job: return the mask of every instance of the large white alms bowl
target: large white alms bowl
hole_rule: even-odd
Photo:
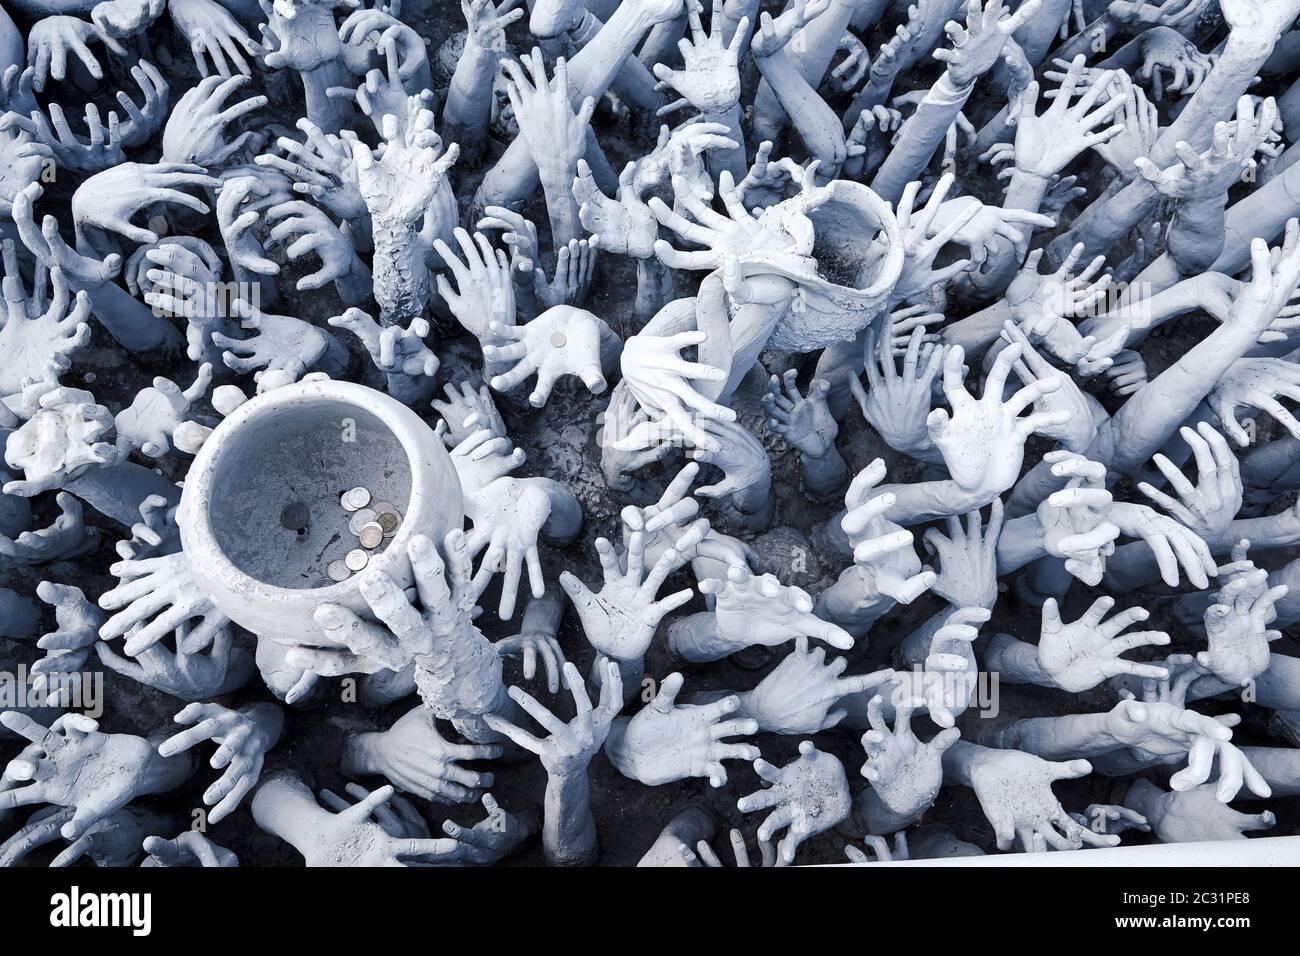
[[[354,487],[368,488],[374,502],[390,501],[404,517],[396,534],[385,540],[385,549],[372,555],[368,567],[388,573],[404,588],[413,582],[406,547],[413,533],[427,534],[439,547],[447,532],[463,527],[462,493],[454,467],[440,438],[408,407],[381,392],[356,384],[321,379],[282,387],[246,402],[216,428],[204,443],[187,476],[178,513],[181,541],[199,585],[234,622],[262,637],[284,643],[331,646],[312,614],[322,602],[337,603],[370,617],[358,587],[358,574],[336,584],[327,575],[326,566],[360,545],[348,529],[350,514],[341,507],[340,494]],[[285,518],[308,514],[307,524]]]

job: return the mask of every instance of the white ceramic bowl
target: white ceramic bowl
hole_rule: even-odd
[[[328,577],[327,566],[360,544],[347,527],[352,515],[341,507],[340,494],[356,486],[369,489],[373,502],[390,501],[403,517],[396,534],[371,556],[368,567],[384,570],[405,587],[412,581],[406,546],[413,533],[425,533],[439,545],[447,532],[463,526],[462,495],[457,475],[441,440],[411,409],[381,392],[357,384],[324,380],[284,386],[244,403],[206,439],[187,476],[178,515],[182,545],[199,584],[234,622],[259,635],[285,643],[329,645],[311,614],[320,603],[333,602],[368,615],[355,575],[337,584]]]

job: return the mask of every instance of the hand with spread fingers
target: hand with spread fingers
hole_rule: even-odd
[[[606,755],[623,775],[649,786],[656,786],[693,777],[705,777],[715,789],[726,784],[728,775],[723,760],[755,760],[760,753],[752,744],[726,742],[725,738],[750,736],[758,731],[757,720],[733,716],[740,709],[740,700],[735,694],[704,705],[677,704],[676,700],[684,680],[682,673],[674,673],[663,679],[654,698],[633,717],[616,719],[605,745]]]
[[[740,798],[736,807],[743,813],[772,809],[759,826],[759,840],[770,839],[781,830],[787,831],[778,845],[778,854],[787,865],[793,863],[800,844],[845,820],[850,813],[851,801],[844,766],[832,755],[819,751],[810,740],[799,743],[799,758],[779,769],[761,758],[754,759],[754,770],[768,787]]]

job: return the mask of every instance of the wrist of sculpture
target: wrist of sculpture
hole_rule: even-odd
[[[669,648],[676,656],[693,663],[703,663],[718,660],[749,646],[746,642],[727,639],[719,633],[717,617],[714,612],[704,611],[674,621],[668,629],[667,642]]]
[[[351,306],[363,303],[370,297],[373,281],[370,271],[354,251],[352,262],[348,271],[335,280],[335,288],[344,304]]]
[[[384,324],[407,326],[422,314],[429,297],[429,275],[414,224],[400,219],[391,220],[374,218],[373,229],[375,248],[372,273],[374,298],[379,305]]]
[[[867,598],[862,587],[846,572],[833,584],[819,595],[814,610],[816,615],[835,624],[860,641],[868,635],[876,622],[895,605],[894,601],[878,594]]]
[[[587,770],[583,770],[548,776],[545,794],[543,832],[543,844],[548,863],[559,866],[585,866],[594,862],[598,854],[598,841],[595,820],[590,808],[590,787]]]
[[[1056,684],[1039,663],[1037,647],[1005,633],[996,633],[991,636],[982,656],[985,669],[989,672],[998,674],[1000,679],[1013,683],[1032,684],[1045,687],[1056,687]]]
[[[1147,780],[1139,778],[1134,781],[1122,801],[1123,806],[1140,814],[1154,827],[1161,814],[1161,809],[1165,792],[1159,787]]]
[[[997,571],[999,575],[1011,573],[1039,558],[1046,554],[1043,531],[1037,514],[1029,514],[1005,522],[996,544]]]
[[[550,513],[540,533],[549,540],[558,543],[564,543],[572,540],[578,533],[582,526],[584,514],[581,506],[572,492],[565,486],[551,479],[533,479],[543,482],[551,505]]]
[[[372,757],[373,750],[380,736],[380,732],[359,732],[348,734],[345,738],[342,750],[341,768],[345,774],[352,776],[367,776],[378,772]]]
[[[191,775],[194,770],[196,762],[192,753],[187,750],[169,757],[163,757],[154,750],[141,774],[140,794],[156,794],[168,792],[182,785]]]
[[[844,484],[849,475],[847,464],[833,444],[823,455],[814,457],[802,452],[800,458],[806,490],[812,495],[823,500],[831,498]]]

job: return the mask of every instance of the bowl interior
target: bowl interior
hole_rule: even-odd
[[[852,289],[862,290],[870,288],[877,280],[885,259],[871,242],[882,229],[881,222],[867,210],[837,199],[832,199],[811,213],[815,231],[813,257],[817,262],[819,275],[831,282]]]
[[[408,457],[398,437],[375,415],[356,405],[341,401],[321,401],[277,409],[251,421],[232,436],[212,481],[213,492],[207,505],[210,526],[218,547],[240,571],[266,584],[287,589],[311,589],[329,586],[328,565],[361,545],[348,526],[354,515],[343,508],[339,497],[351,488],[362,487],[370,491],[371,503],[389,502],[405,517],[413,480]],[[386,537],[372,558],[394,539]]]

